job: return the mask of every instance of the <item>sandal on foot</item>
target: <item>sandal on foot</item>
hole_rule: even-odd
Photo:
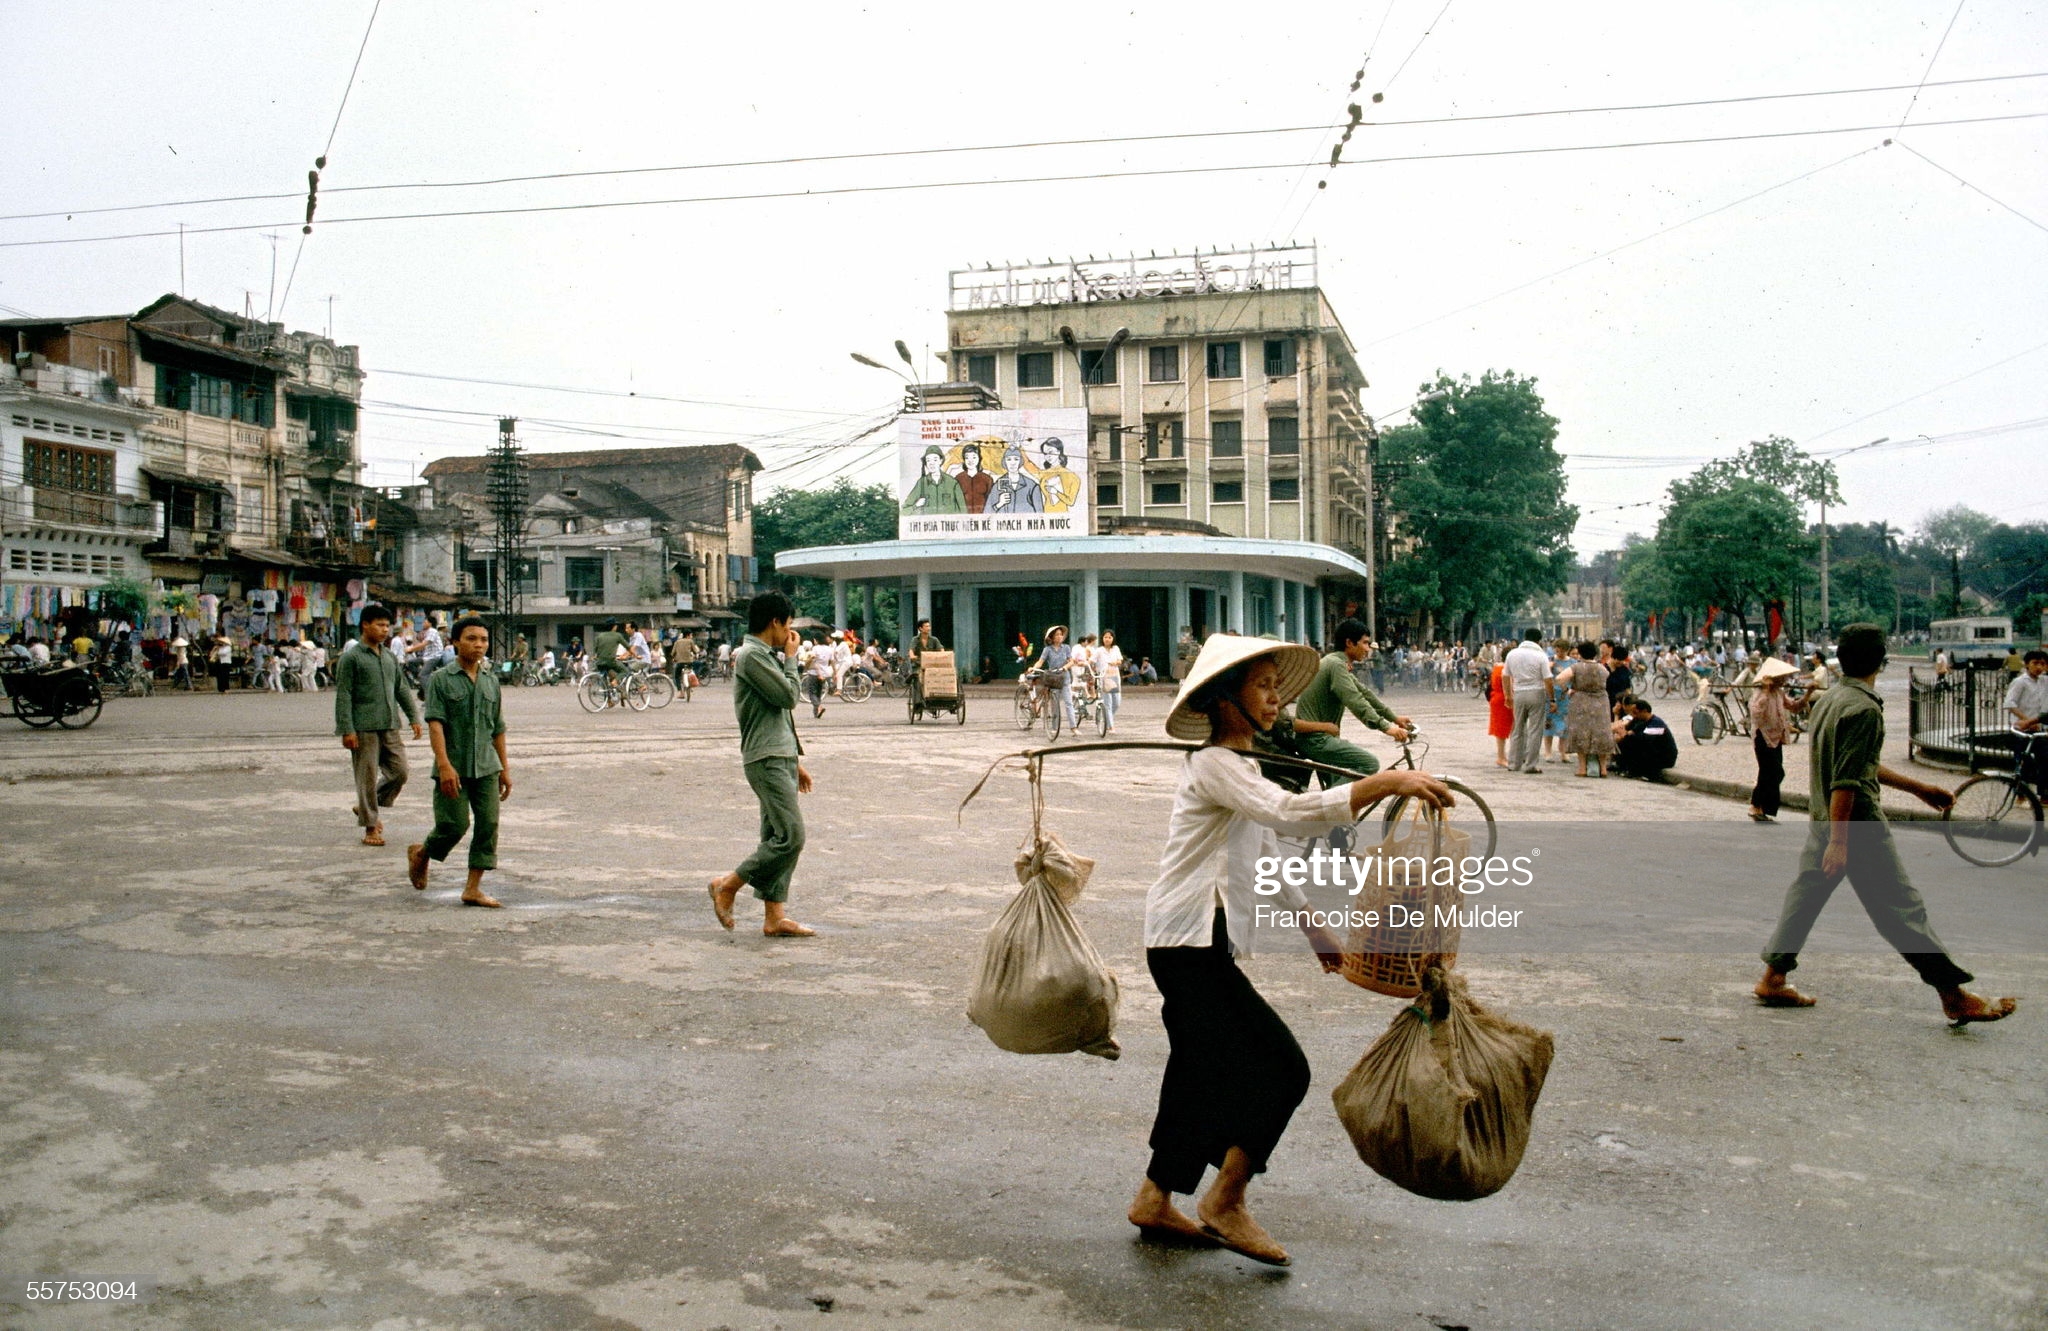
[[[374,847],[385,847],[386,842],[379,829],[366,829],[361,839],[361,844]]]
[[[763,935],[769,937],[814,937],[816,931],[791,920],[785,920],[778,925],[763,927]]]
[[[1276,1247],[1270,1250],[1257,1249],[1234,1241],[1213,1226],[1205,1222],[1200,1225],[1203,1233],[1215,1240],[1219,1246],[1255,1261],[1275,1267],[1289,1267],[1292,1259]]]
[[[1172,1247],[1210,1249],[1221,1246],[1214,1236],[1198,1227],[1192,1230],[1171,1225],[1155,1224],[1135,1224],[1137,1228],[1140,1242]]]
[[[1789,985],[1781,989],[1754,992],[1756,999],[1762,1006],[1781,1008],[1800,1008],[1813,1007],[1818,1000],[1802,993]]]
[[[2011,996],[1993,999],[1981,999],[1982,1006],[1976,1013],[1966,1010],[1961,1013],[1950,1012],[1944,1004],[1944,1015],[1950,1019],[1951,1026],[1958,1028],[1974,1022],[1987,1022],[1998,1021],[2013,1014],[2016,1009],[2017,999]]]

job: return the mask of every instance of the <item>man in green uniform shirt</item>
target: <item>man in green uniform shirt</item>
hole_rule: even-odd
[[[1954,1024],[1999,1020],[2015,1010],[2014,998],[1987,1000],[1961,987],[1974,978],[1952,960],[1928,923],[1925,905],[1898,858],[1880,802],[1881,785],[1909,792],[1933,808],[1946,809],[1954,802],[1951,793],[1880,765],[1885,733],[1883,706],[1874,686],[1887,657],[1884,631],[1874,624],[1856,624],[1843,629],[1837,651],[1844,679],[1820,697],[1808,713],[1811,828],[1797,875],[1785,898],[1777,927],[1763,954],[1766,969],[1754,992],[1760,1003],[1776,1007],[1810,1007],[1817,1001],[1792,987],[1787,976],[1798,965],[1798,954],[1833,891],[1846,876],[1876,928],[1939,995],[1944,1012]]]
[[[419,707],[396,654],[385,648],[392,634],[393,613],[387,606],[372,603],[361,611],[359,641],[341,654],[335,668],[335,726],[345,749],[350,750],[357,793],[356,815],[363,830],[362,843],[371,846],[384,846],[381,809],[392,807],[409,774],[399,725],[401,718],[410,723],[415,741],[423,737]]]
[[[1315,677],[1295,702],[1294,747],[1301,757],[1366,776],[1376,773],[1381,765],[1372,753],[1340,738],[1342,718],[1347,711],[1371,727],[1403,743],[1409,738],[1409,720],[1396,715],[1370,690],[1357,680],[1352,667],[1371,659],[1373,649],[1365,624],[1349,617],[1336,625],[1337,650],[1324,655]],[[1323,787],[1329,788],[1342,779],[1330,773],[1319,773]]]
[[[625,667],[621,658],[627,639],[617,621],[610,621],[595,637],[591,653],[591,670],[614,675]]]
[[[757,848],[734,870],[711,881],[709,891],[719,924],[729,931],[734,928],[733,904],[740,888],[749,885],[764,904],[763,934],[770,937],[810,937],[816,932],[787,916],[785,907],[794,870],[804,846],[805,832],[798,796],[812,791],[812,778],[799,761],[803,751],[794,726],[794,711],[799,695],[797,669],[794,658],[801,637],[789,626],[795,610],[786,595],[765,591],[750,603],[748,635],[734,656],[733,681],[744,772],[761,808]]]
[[[465,616],[451,629],[457,660],[429,676],[424,712],[435,759],[434,827],[426,842],[408,847],[408,875],[415,889],[426,889],[430,860],[445,860],[475,820],[468,857],[468,879],[460,900],[467,906],[497,908],[503,904],[482,891],[482,874],[495,867],[500,801],[511,793],[500,685],[491,672],[480,669],[491,638],[484,620]]]

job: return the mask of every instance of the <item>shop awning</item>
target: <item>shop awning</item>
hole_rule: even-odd
[[[260,546],[240,546],[233,549],[230,558],[252,563],[262,564],[287,569],[305,566],[305,562],[284,551]]]
[[[143,474],[164,483],[213,492],[233,498],[233,492],[228,485],[222,482],[155,466],[147,466],[140,469]]]
[[[696,616],[689,616],[672,620],[671,625],[677,628],[693,630],[698,629],[707,629],[711,627],[710,621]]]
[[[397,608],[409,607],[451,609],[466,603],[455,595],[427,588],[372,582],[369,586],[369,599]]]
[[[725,609],[706,609],[703,613],[709,620],[738,620],[742,617],[734,612]]]

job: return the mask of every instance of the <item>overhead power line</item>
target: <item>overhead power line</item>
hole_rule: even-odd
[[[855,186],[650,199],[623,200],[382,214],[327,219],[326,225],[542,214],[715,203],[767,201],[1012,185],[1037,185],[1101,180],[1209,175],[1296,169],[1299,161],[1234,165],[1089,172],[1042,176]],[[1886,125],[1861,125],[1816,129],[1601,143],[1384,156],[1346,161],[1346,165],[1459,160],[1772,140],[1882,131]],[[172,229],[88,237],[57,237],[0,243],[1,249],[159,238],[181,234]],[[1919,128],[1928,128],[2048,118],[2048,110],[1922,122]],[[268,222],[184,229],[186,235],[258,231],[290,223]]]
[[[395,182],[335,187],[323,191],[330,195],[411,190],[447,190],[640,175],[819,164],[948,155],[1330,132],[1343,126],[1329,123],[1242,129],[1186,131],[776,157],[525,174],[442,181]],[[1644,103],[1613,104],[1360,122],[1366,128],[1417,127],[1569,116],[1671,110],[1906,91],[1922,85],[1893,84]],[[226,204],[288,201],[303,197],[299,192],[243,194],[116,205],[51,209],[0,215],[0,222],[79,217],[117,213]],[[2048,78],[2048,70],[1933,81],[1925,87],[1953,87]]]
[[[2007,212],[2039,230],[2048,231],[2048,225],[2023,212],[1993,195],[1917,150],[1901,140],[1894,140],[1896,145]]]

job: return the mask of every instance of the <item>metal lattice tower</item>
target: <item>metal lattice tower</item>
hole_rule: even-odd
[[[530,498],[526,464],[516,433],[516,418],[500,418],[498,441],[490,454],[487,493],[495,519],[495,547],[492,571],[493,659],[508,659],[520,614],[519,572],[524,563],[525,533]]]

